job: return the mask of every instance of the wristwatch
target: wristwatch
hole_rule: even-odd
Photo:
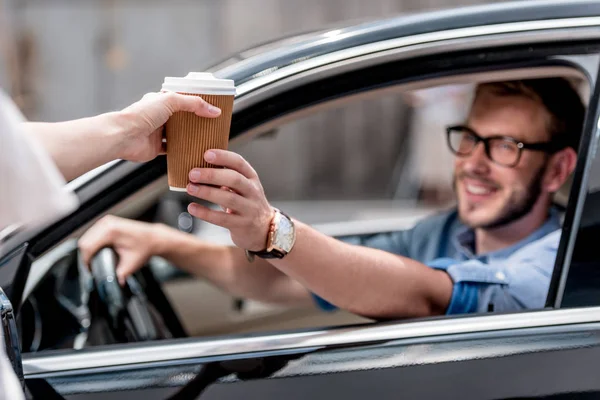
[[[253,262],[255,256],[256,256],[266,259],[271,259],[275,258],[280,259],[286,256],[293,248],[295,241],[295,227],[291,218],[284,213],[277,209],[274,209],[275,213],[271,222],[267,238],[266,249],[261,251],[254,251],[246,250],[246,255],[249,262]]]

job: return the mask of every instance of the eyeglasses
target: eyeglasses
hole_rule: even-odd
[[[553,141],[548,142],[528,143],[521,142],[513,138],[506,136],[495,136],[484,138],[479,135],[469,127],[459,125],[446,128],[448,145],[451,151],[456,155],[460,157],[466,157],[473,153],[478,143],[482,142],[484,145],[485,152],[489,159],[500,165],[508,167],[513,167],[517,165],[521,156],[522,150],[543,151],[541,152],[553,153],[567,146],[559,142]]]

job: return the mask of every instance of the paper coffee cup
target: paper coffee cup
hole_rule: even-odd
[[[209,103],[221,109],[222,113],[218,118],[208,118],[200,117],[190,112],[178,112],[173,114],[166,123],[166,139],[168,182],[170,189],[174,191],[186,191],[186,187],[189,182],[189,172],[194,168],[212,167],[212,165],[204,161],[204,153],[210,149],[227,149],[228,145],[234,98],[236,91],[233,80],[219,79],[208,73],[199,73],[191,72],[185,77],[166,77],[162,86],[162,90],[176,92],[187,95],[199,96]]]

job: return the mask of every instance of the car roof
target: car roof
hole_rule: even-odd
[[[532,0],[530,1],[507,2],[402,15],[387,19],[382,19],[296,35],[263,44],[236,54],[208,69],[218,76],[233,79],[239,85],[254,78],[267,75],[283,67],[318,56],[346,49],[401,37],[462,28],[529,21],[600,16],[600,1],[594,0]]]

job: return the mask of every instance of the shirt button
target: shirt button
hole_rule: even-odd
[[[502,272],[497,272],[495,275],[495,277],[499,280],[504,281],[506,278],[505,274]]]

